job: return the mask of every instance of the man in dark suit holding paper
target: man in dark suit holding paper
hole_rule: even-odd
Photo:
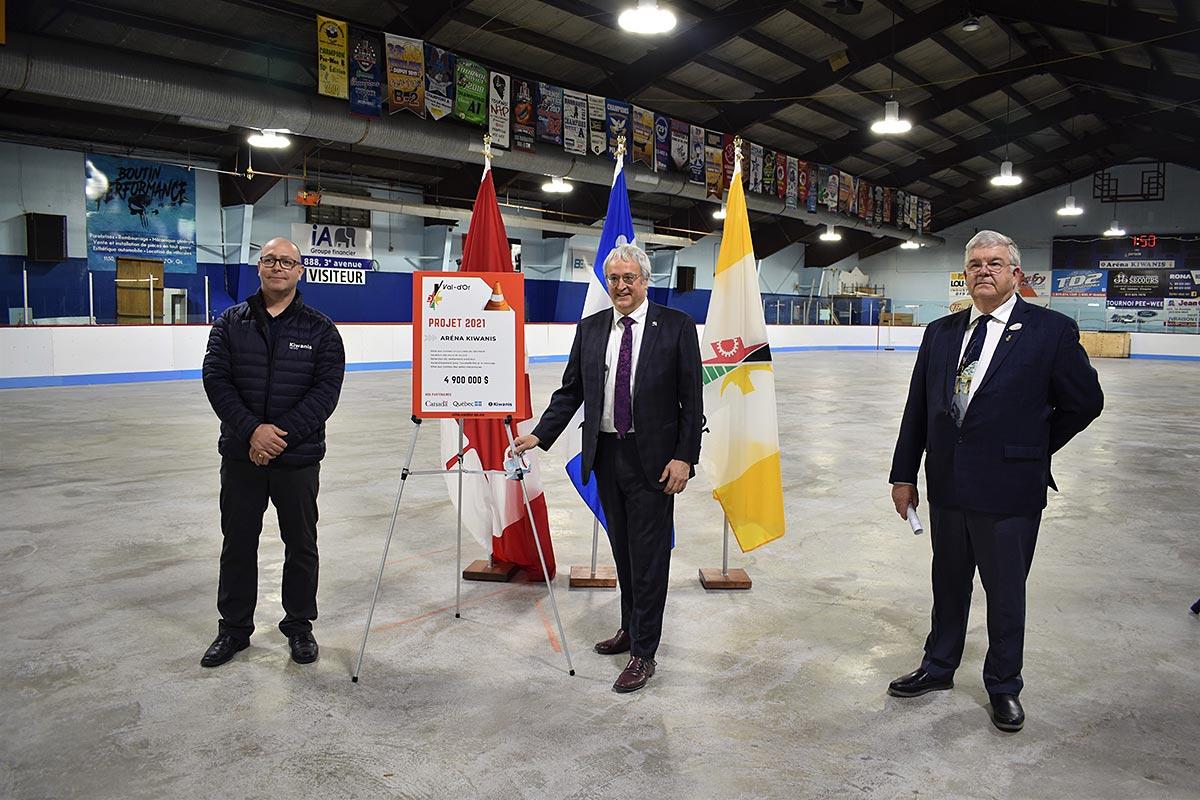
[[[583,404],[582,473],[585,481],[595,472],[617,571],[621,597],[621,625],[615,636],[594,646],[601,655],[630,652],[631,658],[612,688],[625,693],[641,689],[654,673],[668,583],[674,496],[684,490],[698,461],[701,441],[702,399],[699,346],[695,323],[686,313],[649,302],[646,296],[651,265],[645,253],[634,245],[619,244],[605,260],[604,272],[614,306],[580,320],[562,382],[532,433],[516,438],[514,448],[518,454],[537,445],[548,450]]]
[[[933,601],[932,622],[921,667],[889,684],[890,695],[912,697],[950,687],[964,647],[974,574],[977,567],[987,598],[988,651],[982,671],[994,725],[1004,731],[1020,731],[1025,717],[1020,701],[1025,615],[1025,583],[1031,564],[1048,486],[1056,489],[1050,469],[1052,455],[1100,414],[1104,398],[1096,374],[1080,344],[1077,325],[1063,314],[1025,303],[1016,292],[1022,280],[1019,250],[1008,236],[984,230],[967,242],[964,269],[973,307],[939,319],[927,327],[917,358],[889,477],[895,509],[904,518],[909,506],[918,507],[917,472],[924,453],[930,512]]]

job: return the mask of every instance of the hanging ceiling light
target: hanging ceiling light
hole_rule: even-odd
[[[290,140],[284,134],[291,132],[287,129],[262,129],[261,131],[252,134],[247,137],[248,143],[254,147],[266,149],[282,149],[287,148],[290,144]]]
[[[547,193],[556,194],[568,194],[573,190],[573,186],[561,177],[551,175],[551,179],[542,185],[542,190]]]
[[[647,35],[653,35],[665,33],[670,31],[676,26],[676,18],[673,12],[667,9],[659,7],[657,0],[639,0],[635,8],[627,9],[618,16],[618,23],[621,28],[632,33]]]
[[[825,232],[820,234],[819,239],[823,241],[840,241],[842,238],[841,234],[837,232],[835,226],[827,223]]]
[[[1117,219],[1116,212],[1116,206],[1114,203],[1114,215],[1111,223],[1108,229],[1102,233],[1102,236],[1111,238],[1114,237],[1120,237],[1126,235],[1126,231],[1121,226]]]
[[[990,179],[991,185],[1002,187],[1018,186],[1023,180],[1021,176],[1013,173],[1013,162],[1006,160],[1001,164],[999,173]]]
[[[1074,195],[1068,195],[1062,208],[1057,209],[1057,215],[1067,217],[1071,217],[1078,216],[1083,214],[1083,209],[1076,205],[1076,201]]]
[[[907,120],[900,119],[898,101],[890,98],[885,104],[885,111],[883,119],[875,121],[870,129],[877,134],[900,134],[908,132],[912,126]]]
[[[900,249],[913,250],[918,249],[922,246],[918,242],[911,240],[904,240],[900,245]]]
[[[980,19],[973,15],[969,15],[963,22],[960,29],[965,32],[972,33],[980,30],[981,26]]]
[[[712,215],[715,220],[724,220],[726,217],[726,208],[723,203],[720,207],[712,212]]]

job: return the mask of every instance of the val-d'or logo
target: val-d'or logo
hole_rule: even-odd
[[[439,303],[441,303],[444,299],[440,292],[443,283],[434,283],[432,290],[426,299],[429,309],[436,309]]]

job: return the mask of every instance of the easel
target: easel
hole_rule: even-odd
[[[704,589],[713,590],[746,590],[752,588],[752,582],[746,571],[740,568],[729,569],[729,544],[730,528],[728,516],[723,515],[723,555],[722,566],[719,570],[714,568],[700,568],[699,573],[699,579]]]
[[[366,645],[400,505],[407,479],[414,475],[445,475],[444,470],[410,470],[422,419],[414,415],[412,421],[415,427],[401,474],[400,481],[370,606],[355,668],[351,677],[352,682],[357,683],[361,670]],[[556,602],[553,585],[549,577],[531,505],[527,487],[524,481],[525,469],[518,469],[516,480],[520,481],[525,508],[529,519],[543,574],[549,594],[552,610],[570,676],[575,675],[567,641],[562,625]],[[457,466],[458,492],[455,618],[461,618],[462,544],[462,498],[464,474],[484,474],[490,472],[486,470],[466,470],[463,466],[464,445],[463,418],[455,418],[459,429]],[[511,449],[513,441],[510,425],[512,419],[510,415],[504,419],[503,425]]]

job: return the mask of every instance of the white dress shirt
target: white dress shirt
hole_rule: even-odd
[[[1017,301],[1017,294],[1015,292],[1006,302],[992,311],[980,356],[976,366],[969,390],[965,408],[969,408],[970,403],[986,374],[1001,337],[1008,325],[1008,321]],[[984,312],[972,305],[968,326],[960,346],[960,362],[977,322]]]
[[[616,385],[616,375],[620,349],[624,328],[619,322],[625,316],[614,307],[609,339],[605,359],[605,375],[603,411],[600,423],[600,432],[615,433],[614,412],[614,400]],[[642,304],[628,315],[636,322],[632,327],[632,341],[630,391],[631,399],[636,378],[640,348],[648,310],[648,300],[643,300]]]

